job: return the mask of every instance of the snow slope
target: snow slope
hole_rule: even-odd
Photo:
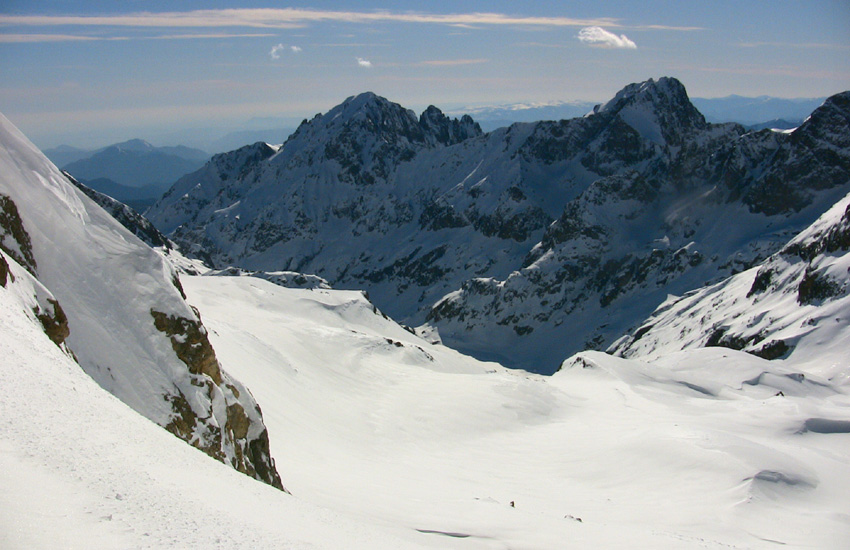
[[[780,542],[792,547],[839,548],[850,534],[850,508],[845,497],[850,487],[850,441],[845,433],[799,433],[810,418],[850,422],[850,401],[844,389],[814,375],[798,381],[794,370],[732,349],[696,350],[646,364],[591,352],[572,357],[553,378],[521,373],[471,359],[445,347],[430,345],[387,319],[357,291],[286,289],[252,277],[188,277],[184,282],[190,301],[201,310],[223,365],[251,386],[262,405],[281,473],[294,495],[321,506],[358,516],[364,522],[402,529],[410,540],[443,548],[504,548],[527,549],[610,547],[661,548],[767,548]],[[760,384],[743,383],[767,372]]]
[[[209,458],[147,420],[101,388],[46,336],[27,312],[26,289],[39,285],[22,269],[16,267],[16,282],[0,289],[0,327],[0,448],[0,547],[6,550],[99,549],[211,549],[250,548],[265,549],[412,548],[404,540],[341,515],[300,501]]]
[[[144,416],[201,449],[244,472],[281,487],[267,448],[267,434],[258,408],[249,391],[220,368],[199,318],[182,297],[177,276],[172,266],[74,186],[24,135],[0,114],[0,247],[31,273],[56,299],[66,318],[67,344],[82,368],[97,383]]]

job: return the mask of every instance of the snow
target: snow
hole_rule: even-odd
[[[4,319],[0,336],[0,427],[0,547],[5,549],[102,548],[310,548],[408,548],[404,541],[333,512],[310,505],[245,476],[199,452],[147,420],[103,390],[68,357],[57,348],[23,312],[19,298],[0,287],[0,309]]]
[[[850,344],[850,319],[847,314],[850,302],[850,254],[841,250],[818,254],[806,262],[793,250],[822,242],[829,231],[847,224],[844,216],[850,206],[849,194],[828,210],[809,227],[796,236],[785,247],[762,264],[716,284],[665,302],[643,326],[647,327],[640,336],[626,337],[612,347],[612,351],[622,356],[653,361],[679,350],[703,346],[712,333],[719,329],[740,338],[757,338],[743,349],[754,351],[770,341],[784,341],[791,349],[779,362],[822,377],[846,388],[850,383],[850,361],[846,352]],[[840,289],[834,297],[809,303],[799,303],[799,288],[804,277],[809,271],[828,278]],[[770,282],[762,291],[754,291],[754,280],[768,274]]]
[[[850,532],[845,495],[850,488],[850,443],[843,434],[796,434],[809,418],[848,419],[848,395],[817,376],[795,383],[791,369],[731,349],[697,350],[647,364],[588,352],[565,362],[566,369],[550,378],[507,370],[494,363],[482,363],[438,345],[430,345],[377,313],[358,291],[285,289],[253,278],[188,277],[184,282],[190,301],[200,309],[223,365],[249,386],[263,409],[279,471],[294,495],[320,506],[358,516],[366,523],[406,528],[414,541],[424,543],[430,535],[441,548],[563,548],[565,539],[580,547],[766,547],[768,538],[792,546],[838,547]],[[762,375],[762,383],[745,383]]]

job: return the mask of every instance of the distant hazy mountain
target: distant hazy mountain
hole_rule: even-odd
[[[81,181],[90,181],[99,178],[107,178],[117,183],[133,187],[139,187],[152,184],[171,184],[183,175],[199,168],[210,157],[206,152],[181,146],[175,147],[156,147],[143,140],[136,139],[109,146],[94,152],[91,156],[60,166]]]
[[[802,121],[815,109],[823,103],[826,98],[807,98],[789,99],[766,96],[752,97],[744,97],[736,95],[731,95],[727,97],[707,99],[703,98],[693,98],[692,103],[705,117],[708,122],[736,122],[751,126],[779,119],[784,119],[790,121]]]
[[[562,101],[558,102],[538,103],[518,103],[494,106],[468,107],[446,113],[452,116],[461,116],[465,114],[472,116],[485,132],[501,127],[505,127],[517,122],[534,122],[544,120],[556,120],[569,119],[582,116],[590,112],[596,103],[587,101]]]
[[[58,167],[61,167],[71,163],[91,156],[95,151],[75,147],[68,145],[60,145],[51,149],[45,149],[42,153]]]

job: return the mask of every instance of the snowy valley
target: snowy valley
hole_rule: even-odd
[[[280,149],[260,143],[214,157],[203,169],[181,179],[148,214],[158,229],[118,202],[75,186],[5,118],[0,118],[0,414],[0,548],[430,548],[543,550],[569,548],[842,548],[850,531],[850,92],[833,96],[793,133],[751,132],[736,124],[708,125],[675,79],[667,78],[631,85],[586,117],[553,123],[525,123],[484,134],[471,118],[449,119],[433,108],[418,116],[371,93],[357,96],[304,124]]]

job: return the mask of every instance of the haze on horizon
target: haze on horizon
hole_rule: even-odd
[[[372,3],[317,1],[302,7],[284,7],[266,2],[169,2],[41,1],[8,0],[0,10],[0,109],[43,149],[63,143],[92,147],[135,137],[148,138],[190,128],[243,127],[254,118],[296,122],[332,107],[350,95],[369,90],[419,112],[431,103],[445,110],[477,105],[568,100],[606,101],[627,83],[671,75],[684,82],[691,97],[755,96],[824,97],[850,88],[850,4],[841,0],[790,2],[723,1],[701,4],[662,1],[589,3],[569,2],[523,5],[501,1],[431,2],[424,12],[414,2]]]

